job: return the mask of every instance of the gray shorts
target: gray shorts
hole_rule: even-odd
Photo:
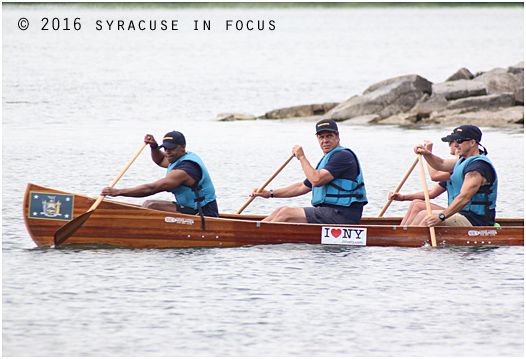
[[[321,206],[316,207],[307,207],[303,208],[307,219],[308,223],[327,224],[359,224],[361,219],[363,208],[362,206],[355,208],[354,207],[352,211],[348,211],[349,216],[343,216],[337,208]]]

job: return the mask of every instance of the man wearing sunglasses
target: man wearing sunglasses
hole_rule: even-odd
[[[398,192],[389,192],[388,197],[389,200],[402,201],[411,201],[408,209],[400,224],[401,226],[410,225],[419,225],[423,217],[427,214],[426,209],[425,195],[423,191],[409,194],[402,194]],[[428,169],[431,180],[438,183],[429,190],[429,198],[433,199],[448,191],[448,196],[450,196],[450,190],[452,193],[450,177],[451,179],[451,173],[447,172],[438,171],[428,165]],[[456,154],[456,147],[452,141],[447,143],[450,148],[450,153],[458,161],[458,157]],[[430,140],[425,140],[423,146],[431,152],[432,152],[433,144]],[[432,210],[438,210],[442,211],[445,208],[434,203],[430,203]],[[422,212],[424,212],[418,223],[416,221],[416,217]]]
[[[430,227],[439,225],[454,226],[493,226],[495,222],[495,212],[498,182],[496,170],[491,162],[487,157],[487,150],[480,144],[482,133],[478,127],[471,125],[464,125],[454,129],[450,135],[442,138],[443,142],[452,142],[456,149],[459,160],[453,159],[443,159],[433,154],[422,145],[415,146],[415,153],[423,155],[430,166],[439,171],[451,172],[451,187],[447,190],[452,192],[449,197],[448,207],[440,211],[433,211],[432,215],[423,212],[416,217],[414,222]],[[483,149],[482,154],[479,150],[480,145]]]

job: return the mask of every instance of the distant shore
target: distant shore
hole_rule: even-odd
[[[223,121],[246,120],[295,120],[314,121],[324,118],[329,118],[345,124],[374,125],[398,125],[412,127],[427,125],[447,125],[472,124],[480,126],[509,127],[524,127],[524,61],[504,68],[497,68],[473,74],[470,70],[464,67],[453,73],[443,83],[433,83],[416,74],[403,75],[376,83],[365,89],[361,95],[353,95],[342,103],[328,102],[295,106],[271,110],[260,116],[243,113],[220,113],[216,120]]]

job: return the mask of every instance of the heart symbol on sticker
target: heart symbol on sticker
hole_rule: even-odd
[[[340,236],[342,232],[341,229],[332,229],[331,231],[331,235],[336,238]]]

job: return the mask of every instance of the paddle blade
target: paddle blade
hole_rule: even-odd
[[[54,239],[55,246],[59,246],[63,243],[77,231],[89,218],[94,211],[93,210],[85,213],[67,223],[60,228],[55,232]]]

